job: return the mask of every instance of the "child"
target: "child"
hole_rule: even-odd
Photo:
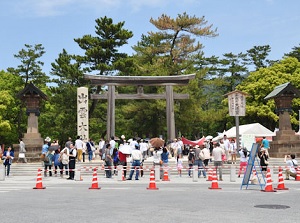
[[[179,176],[181,177],[182,170],[183,166],[182,164],[183,164],[182,160],[179,156],[178,154],[177,157],[177,168]]]
[[[54,172],[56,178],[57,176],[57,170],[60,166],[61,165],[60,156],[60,149],[58,148],[57,150],[56,148],[53,158],[55,170]]]

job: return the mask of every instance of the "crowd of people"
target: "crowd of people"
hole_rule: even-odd
[[[207,139],[204,144],[184,145],[181,138],[176,138],[162,146],[152,147],[148,140],[139,138],[133,138],[127,141],[123,134],[117,141],[113,135],[108,141],[101,138],[97,146],[95,142],[90,138],[86,143],[78,135],[74,143],[70,136],[62,149],[57,140],[52,141],[48,136],[44,141],[41,152],[41,158],[44,169],[44,176],[58,176],[58,172],[61,177],[65,176],[70,180],[74,180],[76,163],[86,162],[86,155],[89,163],[95,159],[97,154],[104,161],[105,167],[105,176],[111,179],[113,175],[117,175],[117,166],[122,164],[124,177],[131,181],[135,172],[134,180],[139,180],[139,176],[143,176],[143,161],[149,157],[152,157],[154,167],[159,165],[161,179],[163,176],[163,171],[169,167],[169,159],[175,157],[178,176],[182,177],[183,163],[183,156],[186,155],[188,160],[188,166],[187,176],[192,177],[192,169],[198,169],[198,178],[202,176],[206,178],[207,166],[212,163],[216,172],[219,181],[223,181],[222,174],[222,168],[223,164],[237,164],[237,156],[239,156],[239,164],[238,177],[245,173],[247,167],[249,156],[249,150],[237,147],[234,139],[228,139],[226,135],[217,142],[212,142],[212,139]],[[265,176],[269,163],[269,142],[264,136],[258,152],[258,157],[261,170]],[[10,173],[10,167],[14,159],[14,151],[10,145],[3,151],[0,150],[1,161],[5,167],[5,173],[8,177]],[[292,177],[296,178],[296,171],[298,164],[294,154],[284,156],[284,161],[286,164],[286,181]],[[25,143],[19,138],[19,156],[16,162],[22,161],[27,164]],[[132,149],[127,153],[120,149],[124,145],[128,146]],[[127,178],[127,169],[130,168],[129,176]]]

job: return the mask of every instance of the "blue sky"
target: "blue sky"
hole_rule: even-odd
[[[95,35],[95,19],[106,16],[112,18],[114,23],[125,21],[125,28],[132,31],[134,36],[126,47],[121,50],[132,55],[131,47],[139,41],[141,36],[149,31],[158,31],[149,21],[151,17],[156,19],[164,13],[174,18],[184,12],[192,16],[205,17],[209,24],[218,29],[219,36],[214,38],[206,38],[200,39],[205,46],[204,51],[207,56],[215,55],[220,56],[225,53],[231,52],[235,54],[246,51],[254,46],[265,45],[270,45],[272,50],[270,54],[270,59],[281,59],[284,54],[290,52],[293,47],[300,45],[300,0],[173,0],[12,0],[8,1],[2,0],[0,4],[0,25],[1,29],[0,42],[0,70],[5,70],[9,67],[15,67],[21,62],[12,56],[23,48],[25,44],[42,44],[45,48],[46,52],[41,59],[45,64],[43,69],[48,75],[52,64],[64,47],[71,54],[82,54],[79,47],[73,40],[87,34]]]

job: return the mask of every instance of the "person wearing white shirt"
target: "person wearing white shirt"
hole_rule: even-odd
[[[225,151],[226,158],[225,162],[226,160],[228,164],[229,156],[230,152],[229,154],[230,148],[230,142],[228,138],[227,139],[227,135],[224,135],[223,140],[223,144]]]
[[[139,175],[139,171],[141,164],[142,158],[143,160],[142,154],[141,152],[138,143],[137,145],[136,143],[135,148],[132,152],[131,156],[132,160],[131,170],[130,173],[129,178],[126,179],[128,180],[132,180],[133,174],[134,174],[134,170],[136,170],[136,173],[135,180],[140,180],[138,179]]]
[[[291,176],[295,178],[297,177],[297,172],[295,168],[296,167],[297,169],[298,164],[297,160],[295,158],[295,154],[290,154],[292,155],[285,155],[284,161],[287,165],[286,174],[286,179],[284,180],[289,180],[289,176]],[[287,158],[290,158],[288,161]]]
[[[116,145],[116,143],[114,139],[114,136],[111,136],[111,139],[109,143],[111,147],[110,150],[110,155],[112,156],[113,155],[113,151]]]
[[[220,147],[220,143],[216,143],[214,148],[212,152],[212,155],[214,159],[214,165],[216,169],[216,173],[218,170],[219,168],[219,181],[222,181],[222,155],[226,154],[225,153],[224,150]]]
[[[80,136],[77,136],[77,138],[75,142],[75,147],[77,150],[77,154],[78,152],[77,158],[78,162],[81,162],[82,160],[82,155],[84,146],[84,142],[81,140]]]
[[[236,143],[234,139],[231,139],[230,148],[231,160],[231,164],[236,164],[237,152],[237,148]]]

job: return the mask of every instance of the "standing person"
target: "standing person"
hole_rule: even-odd
[[[197,166],[198,172],[198,179],[201,175],[201,171],[203,173],[203,177],[206,178],[206,172],[204,168],[202,159],[204,159],[204,155],[201,150],[198,144],[197,146],[196,144],[195,149],[195,159],[193,165],[196,166]]]
[[[268,155],[266,154],[266,150],[263,148],[262,147],[260,153],[259,151],[259,155],[260,161],[261,171],[266,175],[268,164]]]
[[[210,152],[210,150],[204,145],[202,149],[200,155],[202,152],[204,160],[203,161],[204,166],[207,167],[208,165],[208,163],[211,157]]]
[[[110,152],[111,148],[111,146],[108,142],[108,144],[106,144],[105,155],[105,168],[106,178],[112,178],[112,164],[113,160]]]
[[[6,171],[6,176],[8,177],[10,173],[10,167],[14,158],[14,152],[12,150],[11,146],[8,146],[7,150],[5,151],[4,152],[2,158],[4,161],[3,160],[3,165],[4,165],[6,170],[5,173]]]
[[[57,169],[60,168],[61,164],[60,153],[60,148],[58,148],[57,150],[56,148],[54,155],[53,154],[54,169],[54,176],[57,177]]]
[[[181,159],[178,155],[177,157],[177,170],[180,177],[182,176],[183,163],[182,158]]]
[[[44,162],[44,177],[47,177],[47,173],[49,168],[49,176],[52,177],[52,169],[51,171],[53,159],[53,154],[50,152],[49,151],[46,155]]]
[[[125,180],[126,179],[127,167],[127,157],[130,155],[124,154],[120,151],[118,151],[118,153],[120,164],[121,165],[123,166],[124,176]]]
[[[162,153],[161,156],[162,164],[163,168],[161,170],[161,175],[165,174],[162,172],[166,169],[168,170],[169,155],[170,154],[166,147],[163,147]],[[168,171],[168,175],[169,175],[169,171]]]
[[[227,135],[224,135],[223,138],[223,144],[225,152],[226,160],[224,160],[224,162],[229,163],[230,147],[231,145],[229,139],[228,140]]]
[[[105,142],[103,138],[100,138],[99,145],[98,143],[99,151],[99,156],[101,160],[103,155],[104,154],[105,148]]]
[[[240,177],[240,175],[242,172],[242,170],[244,174],[245,172],[247,167],[248,161],[248,153],[247,149],[242,149],[244,150],[239,150],[240,158],[240,166],[238,174],[238,177]]]
[[[95,150],[95,147],[93,142],[91,138],[90,138],[88,142],[87,141],[86,146],[88,154],[88,158],[89,162],[91,162],[93,158],[93,154]]]
[[[45,159],[47,154],[48,154],[49,148],[49,142],[47,141],[47,137],[44,141],[44,145],[42,146],[41,159],[42,163]]]
[[[60,177],[64,178],[63,177],[63,169],[65,169],[65,173],[67,177],[69,174],[68,170],[69,168],[68,169],[69,163],[69,150],[71,150],[67,147],[65,147],[60,153]],[[70,143],[69,146],[72,144],[73,146],[73,143]]]
[[[289,180],[289,176],[291,176],[295,178],[297,177],[297,173],[296,169],[298,165],[298,163],[296,159],[295,158],[295,154],[290,154],[292,155],[285,155],[284,162],[286,163],[287,167],[287,168],[285,172],[286,172],[286,176],[285,180]],[[286,159],[289,158],[289,160]]]
[[[73,144],[71,142],[70,146],[69,155],[68,153],[69,159],[69,178],[66,179],[69,180],[74,180],[75,174],[75,169],[76,159],[77,153],[76,149],[75,149]]]
[[[147,143],[142,139],[141,138],[140,146],[140,150],[144,152],[141,153],[143,154],[143,158],[147,158],[148,151],[149,147],[149,144]]]
[[[121,138],[119,143],[120,147],[121,145],[125,145],[126,142],[125,137],[124,135],[121,135]]]
[[[77,151],[77,160],[78,162],[82,162],[82,155],[84,146],[84,142],[81,140],[80,136],[77,136],[77,139],[75,141],[75,147]],[[74,146],[73,147],[74,149]],[[71,150],[71,147],[70,148]]]
[[[225,151],[220,147],[220,143],[217,142],[215,145],[214,150],[213,148],[212,155],[214,160],[214,164],[216,173],[216,175],[219,169],[219,181],[223,181],[222,176],[222,166],[223,162],[222,159],[222,155],[225,155]]]
[[[195,159],[195,153],[193,147],[190,147],[190,149],[188,155],[188,166],[189,164],[188,176],[191,177],[191,173]]]
[[[116,175],[117,175],[117,166],[119,162],[118,149],[116,148],[114,148],[112,158],[113,156],[113,162],[114,170],[113,174]]]
[[[72,142],[72,138],[70,137],[68,137],[68,140],[65,144],[65,148],[66,146],[69,150],[70,149],[70,145]]]
[[[158,165],[160,170],[162,165],[162,161],[161,157],[162,151],[160,147],[155,147],[153,153],[153,161],[154,168],[155,170],[155,166],[156,168]],[[162,175],[160,173],[160,179],[162,179]]]
[[[236,164],[237,152],[237,147],[234,139],[231,139],[230,148],[231,160],[231,164]]]
[[[261,148],[264,148],[265,150],[266,155],[269,156],[269,152],[268,151],[270,147],[269,145],[269,141],[267,140],[265,136],[264,136],[261,144]]]
[[[114,140],[114,136],[111,136],[109,143],[110,145],[110,155],[112,156],[113,155],[113,151],[116,146],[116,141]]]
[[[27,163],[26,154],[25,144],[21,138],[19,138],[19,154],[17,162],[18,164],[19,160],[19,159],[23,159],[24,163]]]
[[[139,180],[139,171],[143,157],[138,144],[136,144],[135,147],[136,148],[133,150],[131,155],[132,161],[131,169],[130,173],[129,178],[126,179],[128,180],[132,180],[133,174],[134,174],[134,170],[136,170],[136,173],[135,180]]]

